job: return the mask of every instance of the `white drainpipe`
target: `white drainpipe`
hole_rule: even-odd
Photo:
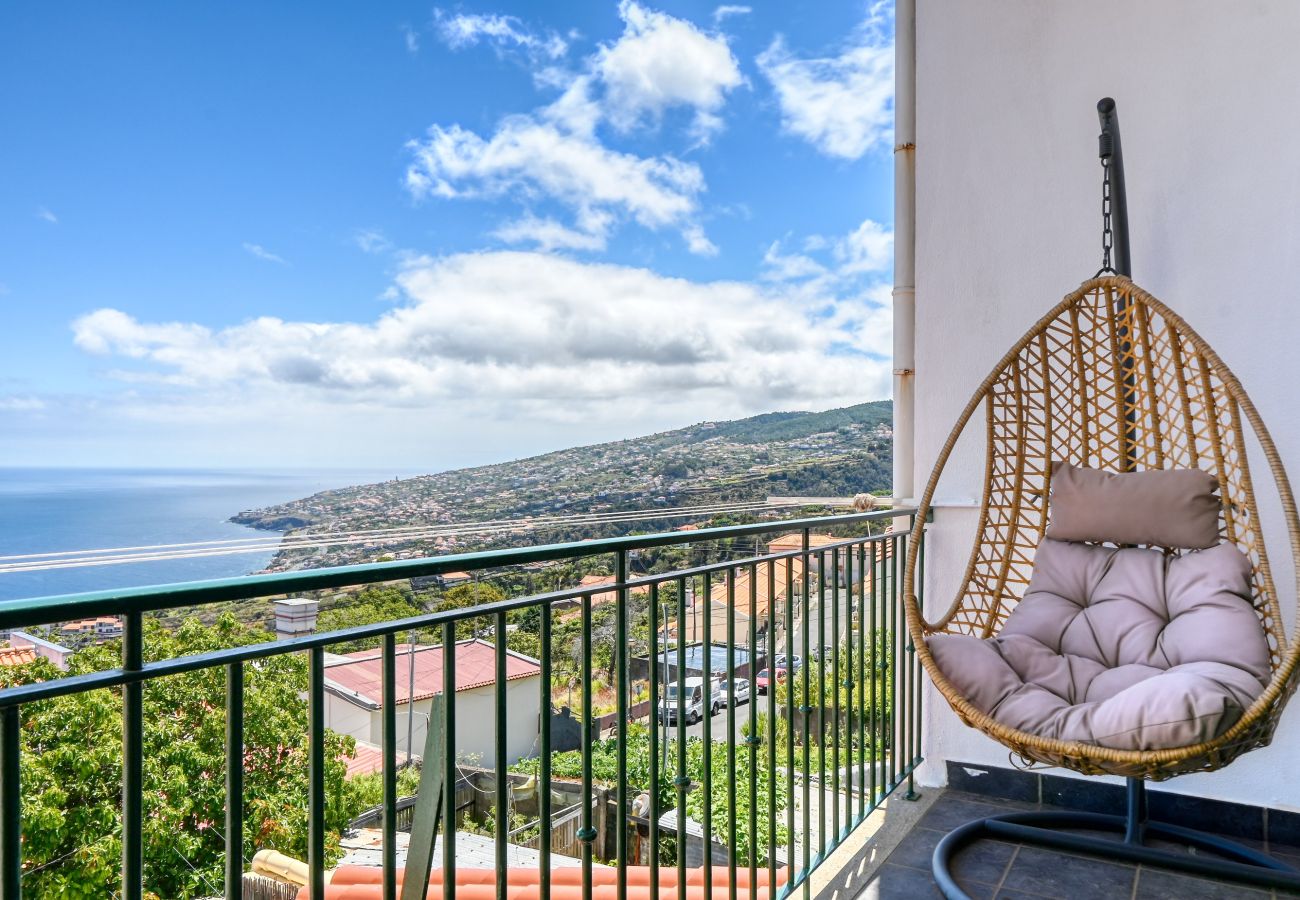
[[[895,24],[895,90],[894,213],[893,378],[893,493],[900,503],[912,502],[916,497],[914,475],[915,279],[915,0],[897,0]]]

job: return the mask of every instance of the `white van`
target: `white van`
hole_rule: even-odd
[[[676,722],[680,704],[683,718],[687,724],[694,724],[702,719],[705,711],[704,694],[704,679],[697,677],[688,677],[682,682],[673,682],[664,686],[664,696],[659,705],[659,715],[664,722],[671,724]],[[725,700],[715,680],[712,684],[711,698],[708,708],[710,716],[715,715]],[[684,698],[680,697],[679,692],[684,693]]]

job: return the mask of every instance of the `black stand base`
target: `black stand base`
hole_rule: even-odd
[[[935,881],[947,900],[970,900],[950,872],[951,861],[963,847],[984,837],[1069,851],[1265,887],[1300,890],[1300,871],[1255,850],[1223,838],[1179,826],[1146,821],[1145,781],[1132,777],[1128,781],[1128,807],[1126,816],[1078,812],[1035,812],[1013,813],[972,821],[948,833],[935,848],[931,865]],[[1156,849],[1145,845],[1147,835],[1214,854],[1209,857]],[[1123,833],[1123,842],[1068,832],[1068,828]]]

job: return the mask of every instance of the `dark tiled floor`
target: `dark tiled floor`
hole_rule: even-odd
[[[959,853],[952,871],[957,879],[972,898],[996,898],[1000,900],[1042,900],[1049,897],[1064,900],[1262,900],[1293,896],[1170,871],[990,840],[982,840]],[[864,900],[923,900],[941,897],[931,878],[931,855],[938,840],[950,829],[979,817],[1040,807],[1031,803],[997,799],[950,790],[943,793],[885,861],[860,897]],[[1272,853],[1284,862],[1300,865],[1300,847],[1247,839],[1239,842]]]

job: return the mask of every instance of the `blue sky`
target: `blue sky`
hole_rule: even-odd
[[[820,408],[888,396],[893,12],[883,4],[476,3],[428,4],[81,4],[74,13],[31,2],[0,9],[0,296],[0,464],[448,468],[774,409]]]

